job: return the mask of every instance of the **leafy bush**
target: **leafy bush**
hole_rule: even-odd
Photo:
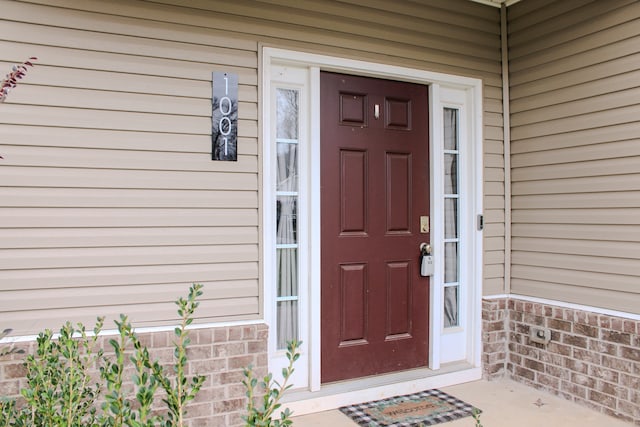
[[[197,298],[202,295],[202,285],[193,284],[186,298],[179,298],[176,302],[181,323],[174,331],[174,361],[171,373],[156,360],[152,361],[147,347],[142,344],[125,314],[116,322],[118,336],[108,341],[114,352],[113,356],[107,356],[98,344],[98,338],[103,326],[104,319],[99,317],[90,337],[81,323],[75,326],[68,322],[61,328],[56,338],[50,329],[38,335],[36,354],[26,356],[27,384],[20,392],[25,404],[17,404],[15,400],[0,399],[0,427],[53,426],[88,427],[183,427],[187,404],[194,399],[204,383],[205,376],[187,376],[187,350],[190,343],[187,327],[192,323],[194,313],[198,305]],[[293,364],[300,357],[299,348],[301,343],[293,341],[288,343],[287,352],[288,366],[282,370],[283,382],[274,381],[271,372],[260,381],[254,375],[252,365],[245,369],[243,382],[248,400],[244,420],[249,427],[278,427],[291,425],[291,412],[287,409],[281,411],[279,419],[273,419],[276,411],[281,408],[280,400],[284,392],[292,386],[287,384],[294,371]],[[163,390],[165,409],[153,410],[154,397]],[[97,367],[99,368],[101,384],[90,374]],[[103,400],[100,413],[96,402],[102,394]],[[127,382],[127,374],[133,381],[133,389]],[[4,354],[9,354],[14,349],[6,349]],[[6,330],[0,338],[10,332]],[[264,393],[260,398],[256,393]]]
[[[301,342],[293,341],[287,342],[287,349],[286,356],[289,362],[288,366],[282,370],[283,382],[281,384],[273,379],[273,375],[269,372],[260,382],[254,375],[252,365],[244,370],[244,378],[243,383],[246,389],[246,395],[248,399],[247,406],[247,415],[243,417],[247,426],[254,427],[274,427],[289,426],[293,423],[290,419],[291,413],[288,408],[280,412],[280,419],[272,419],[274,414],[281,406],[279,401],[285,391],[289,389],[292,385],[287,385],[289,379],[294,371],[293,364],[300,357],[299,348]],[[264,393],[261,404],[256,405],[255,389],[259,386]]]
[[[185,368],[187,363],[186,349],[190,342],[186,327],[191,324],[195,310],[198,306],[197,297],[202,296],[202,285],[194,284],[190,289],[187,299],[181,298],[176,302],[182,322],[175,330],[173,373],[165,372],[165,368],[157,361],[152,361],[147,348],[142,345],[126,316],[121,315],[120,321],[116,321],[120,338],[108,341],[114,349],[115,361],[108,358],[101,349],[97,348],[98,335],[102,329],[103,319],[99,318],[93,331],[93,336],[88,336],[83,325],[79,323],[76,328],[68,321],[61,329],[56,339],[50,329],[38,335],[36,354],[27,356],[25,363],[27,370],[27,384],[20,392],[25,405],[17,405],[14,400],[0,400],[0,426],[56,426],[147,427],[159,425],[163,427],[183,427],[187,403],[195,398],[205,380],[204,376],[187,377]],[[134,350],[129,359],[134,366],[133,382],[134,390],[130,393],[123,385],[127,359],[125,355],[132,345]],[[96,408],[96,402],[102,390],[101,384],[94,381],[89,371],[99,365],[100,376],[104,381],[106,389],[101,415]],[[153,398],[160,387],[165,391],[166,412],[157,413],[152,411]]]

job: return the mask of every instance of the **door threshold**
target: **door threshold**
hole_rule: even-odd
[[[429,389],[444,387],[481,379],[483,370],[479,367],[475,367],[466,362],[453,362],[455,363],[443,364],[439,370],[433,370],[426,368],[417,369],[390,374],[381,375],[323,385],[319,391],[313,392],[306,390],[291,390],[284,395],[282,401],[282,410],[288,408],[297,415],[302,415],[335,409],[347,405],[382,399],[398,395],[407,394]]]

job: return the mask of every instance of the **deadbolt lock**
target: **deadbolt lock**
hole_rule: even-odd
[[[420,219],[420,233],[429,233],[430,228],[429,223],[429,216],[421,216]]]

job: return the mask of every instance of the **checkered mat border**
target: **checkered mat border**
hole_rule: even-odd
[[[400,396],[395,396],[390,398],[341,407],[339,410],[349,417],[354,421],[361,426],[370,427],[409,427],[430,426],[445,422],[451,421],[473,415],[474,409],[480,413],[479,409],[437,389],[432,389],[416,393]],[[365,411],[369,408],[380,406],[384,406],[397,402],[408,400],[418,401],[429,396],[435,397],[454,406],[454,408],[443,412],[436,412],[419,420],[399,420],[390,424],[382,420],[377,419]]]

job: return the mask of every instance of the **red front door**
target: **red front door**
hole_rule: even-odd
[[[321,76],[321,248],[322,278],[321,301],[321,378],[323,383],[425,366],[428,362],[429,279],[420,275],[420,243],[429,241],[429,235],[420,231],[420,217],[429,215],[428,106],[427,86],[422,85],[323,72]]]

